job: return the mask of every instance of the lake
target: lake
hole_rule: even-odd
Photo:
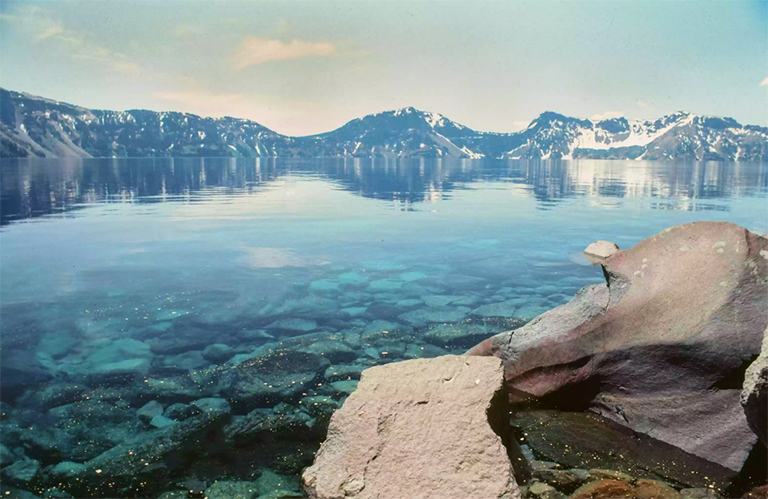
[[[626,248],[670,226],[704,220],[730,221],[761,234],[768,233],[768,164],[670,163],[631,161],[582,161],[319,159],[167,159],[3,160],[1,170],[0,283],[2,423],[3,461],[23,460],[30,478],[18,477],[17,486],[40,492],[56,486],[82,497],[153,495],[179,488],[197,490],[221,476],[251,479],[260,492],[282,490],[297,494],[297,477],[321,442],[330,413],[344,401],[365,367],[397,360],[461,352],[494,333],[513,328],[570,299],[579,288],[603,280],[600,269],[588,264],[581,252],[592,241],[603,238]]]

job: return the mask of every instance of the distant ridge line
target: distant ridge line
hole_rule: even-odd
[[[332,131],[306,136],[291,136],[280,134],[252,120],[231,117],[213,118],[182,112],[135,109],[124,111],[94,110],[25,93],[0,89],[0,157],[342,157],[429,157],[492,158],[698,160],[760,162],[768,160],[768,128],[741,124],[732,118],[700,115],[679,111],[654,120],[628,120],[622,117],[595,121],[570,117],[551,111],[543,112],[522,131],[505,133],[475,131],[440,114],[409,107],[372,114],[354,119]]]

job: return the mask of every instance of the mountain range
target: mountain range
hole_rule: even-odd
[[[254,121],[229,117],[207,118],[187,113],[140,110],[118,111],[94,110],[24,93],[0,89],[0,157],[181,157],[186,156],[269,157],[422,157],[575,159],[580,158],[607,159],[768,161],[768,128],[741,124],[731,118],[707,116],[677,112],[652,121],[617,118],[595,121],[570,117],[550,111],[542,113],[523,130],[512,133],[480,132],[459,124],[437,113],[423,111],[410,107],[370,115],[350,121],[336,130],[311,136],[293,137],[280,134]]]

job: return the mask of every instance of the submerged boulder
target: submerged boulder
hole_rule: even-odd
[[[758,355],[767,323],[768,240],[735,225],[722,222],[700,222],[669,228],[629,249],[616,252],[602,263],[608,284],[584,287],[570,302],[541,315],[519,329],[499,334],[472,348],[471,354],[499,356],[503,361],[510,393],[516,398],[544,398],[570,408],[589,408],[627,427],[734,470],[740,470],[757,440],[739,403],[745,369]]]
[[[507,420],[507,408],[501,363],[497,359],[474,357],[445,356],[432,359],[417,359],[375,367],[364,371],[357,389],[331,418],[327,439],[316,456],[315,462],[303,475],[305,491],[312,499],[393,497],[459,499],[474,497],[511,499],[520,497],[506,445],[512,445]]]

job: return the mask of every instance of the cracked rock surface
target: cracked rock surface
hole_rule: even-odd
[[[303,475],[304,488],[311,499],[355,498],[464,499],[471,497],[517,499],[521,497],[505,444],[514,445],[509,438],[506,421],[508,412],[501,361],[493,357],[449,356],[412,360],[371,368],[364,371],[357,389],[332,417],[327,438],[317,455],[314,463]]]

